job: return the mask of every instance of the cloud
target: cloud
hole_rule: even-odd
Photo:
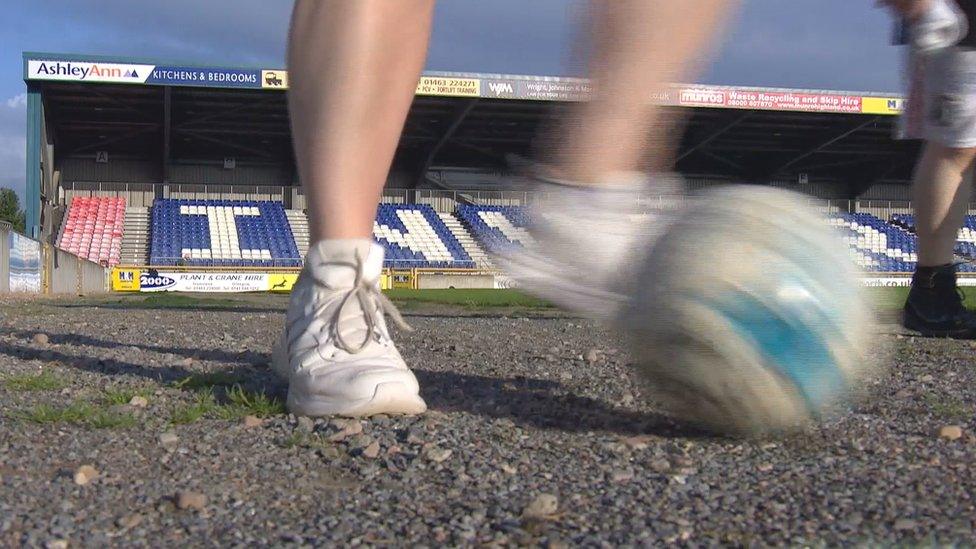
[[[27,96],[26,92],[24,92],[8,99],[5,102],[7,107],[12,109],[25,108],[27,101]]]

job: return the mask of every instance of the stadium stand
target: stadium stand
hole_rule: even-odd
[[[386,266],[397,268],[474,268],[475,263],[443,221],[429,205],[380,204],[373,230],[375,239],[384,246],[386,254]]]
[[[120,261],[122,238],[126,212],[125,199],[120,197],[74,197],[69,204],[68,211],[61,228],[61,233],[57,241],[57,246],[73,254],[91,261],[112,266],[117,265]]]
[[[954,252],[966,260],[972,261],[976,259],[976,216],[966,216],[964,219],[963,227],[959,230],[956,243],[954,247]],[[914,234],[916,226],[914,214],[894,214],[892,217],[892,223]],[[963,263],[957,267],[960,272],[976,272],[976,265],[969,263]]]
[[[462,223],[475,237],[480,244],[489,251],[495,251],[502,250],[506,247],[531,243],[531,237],[525,228],[528,224],[527,215],[523,208],[513,206],[458,205],[457,210],[457,215]]]
[[[301,261],[282,203],[277,202],[254,201],[161,199],[152,206],[151,265],[227,266],[299,266]]]
[[[458,242],[461,247],[468,255],[478,268],[491,269],[493,266],[490,259],[484,249],[480,247],[471,234],[461,223],[457,217],[453,214],[445,212],[437,212],[439,217]]]
[[[840,213],[828,216],[828,223],[843,231],[843,238],[849,245],[856,264],[864,270],[879,272],[911,272],[917,260],[915,236],[900,227],[888,223],[868,213]]]
[[[292,210],[288,209],[285,213],[287,219],[299,253],[301,257],[305,257],[307,253],[309,245],[309,232],[307,216],[302,210]]]
[[[120,263],[127,265],[146,265],[148,260],[149,234],[149,207],[134,207],[130,206],[126,208],[120,255]]]

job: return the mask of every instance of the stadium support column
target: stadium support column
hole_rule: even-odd
[[[436,156],[446,143],[452,138],[459,127],[473,108],[477,105],[479,99],[475,98],[464,102],[456,108],[449,122],[440,136],[431,148],[421,164],[416,174],[412,188],[414,191],[422,184],[426,181],[428,171]],[[416,197],[408,197],[415,201]]]
[[[162,180],[163,188],[169,185],[170,175],[170,158],[171,152],[170,148],[171,142],[171,89],[170,85],[163,88],[163,123],[161,176]],[[161,198],[165,195],[158,191],[156,198]]]
[[[40,234],[42,203],[42,191],[41,187],[42,177],[41,153],[42,115],[42,103],[40,89],[36,84],[29,83],[27,94],[26,147],[25,195],[26,231],[27,235],[34,238],[38,238]]]

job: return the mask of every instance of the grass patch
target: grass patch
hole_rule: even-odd
[[[148,400],[153,391],[149,388],[144,388],[113,387],[103,390],[102,402],[108,405],[123,405],[127,404],[136,396],[142,396]]]
[[[138,422],[137,418],[130,413],[103,410],[95,412],[87,421],[87,424],[93,428],[98,429],[114,429],[118,428],[125,429],[134,427]]]
[[[212,391],[198,393],[191,403],[178,406],[171,412],[170,423],[178,425],[187,424],[195,422],[204,417],[214,412],[218,405]]]
[[[215,395],[212,387],[205,389],[199,389],[192,402],[175,407],[171,413],[170,422],[174,424],[185,424],[192,423],[206,417],[225,420],[236,420],[248,415],[253,415],[262,418],[286,413],[284,404],[278,399],[259,392],[246,390],[241,386],[236,384]]]
[[[72,423],[76,424],[84,422],[94,415],[95,409],[92,405],[86,402],[76,401],[65,407],[59,407],[46,404],[40,404],[27,409],[19,410],[13,413],[14,418],[39,424],[62,423]]]
[[[285,413],[285,406],[280,400],[260,392],[249,391],[236,384],[225,393],[226,402],[218,408],[217,415],[222,419],[238,419],[247,415],[253,415],[262,418]]]
[[[279,446],[285,449],[299,448],[317,450],[324,450],[328,448],[334,448],[335,444],[327,440],[327,438],[318,433],[308,433],[300,431],[296,431],[278,442]]]
[[[191,391],[211,391],[215,388],[223,387],[228,388],[238,384],[242,381],[240,377],[236,375],[223,372],[214,372],[208,373],[194,374],[173,383],[174,388]]]
[[[14,391],[50,391],[63,389],[69,385],[67,380],[51,372],[46,371],[36,374],[20,374],[7,377],[4,381],[4,386],[8,389]]]
[[[428,290],[392,289],[384,292],[388,297],[399,304],[424,303],[433,303],[466,307],[513,307],[536,308],[554,308],[549,302],[536,298],[515,290],[501,289],[434,289]]]
[[[923,398],[928,409],[931,413],[942,418],[953,419],[959,419],[968,417],[971,412],[969,406],[965,405],[962,401],[955,397],[933,393],[927,393]]]
[[[97,429],[131,428],[137,425],[138,419],[131,414],[102,409],[87,402],[81,401],[75,401],[68,405],[61,407],[44,404],[37,405],[26,409],[16,411],[11,415],[15,419],[40,424],[66,423],[86,426]]]
[[[909,292],[909,287],[870,287],[865,289],[866,294],[879,310],[884,311],[894,311],[902,309]],[[961,287],[962,290],[965,295],[964,305],[971,310],[976,310],[976,287]]]

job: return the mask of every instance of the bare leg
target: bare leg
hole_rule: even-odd
[[[294,8],[288,52],[288,63],[290,83],[289,104],[299,174],[307,199],[311,241],[347,238],[370,238],[376,210],[425,59],[435,0],[399,0],[392,2],[381,0],[298,0]]]
[[[683,1],[606,0],[594,5],[595,21],[593,25],[595,51],[589,72],[596,85],[596,94],[592,101],[582,104],[564,130],[564,141],[559,144],[555,163],[562,177],[585,183],[599,183],[612,173],[638,171],[649,162],[656,168],[668,163],[665,159],[649,157],[648,153],[670,154],[675,132],[669,132],[670,125],[662,121],[660,108],[651,102],[652,94],[663,90],[667,84],[693,78],[701,64],[704,50],[717,35],[719,26],[736,0],[689,0]]]
[[[969,181],[976,149],[949,148],[935,143],[928,143],[917,167],[912,191],[915,208],[919,266],[930,267],[945,265],[953,261],[953,248],[969,203],[970,191]]]

